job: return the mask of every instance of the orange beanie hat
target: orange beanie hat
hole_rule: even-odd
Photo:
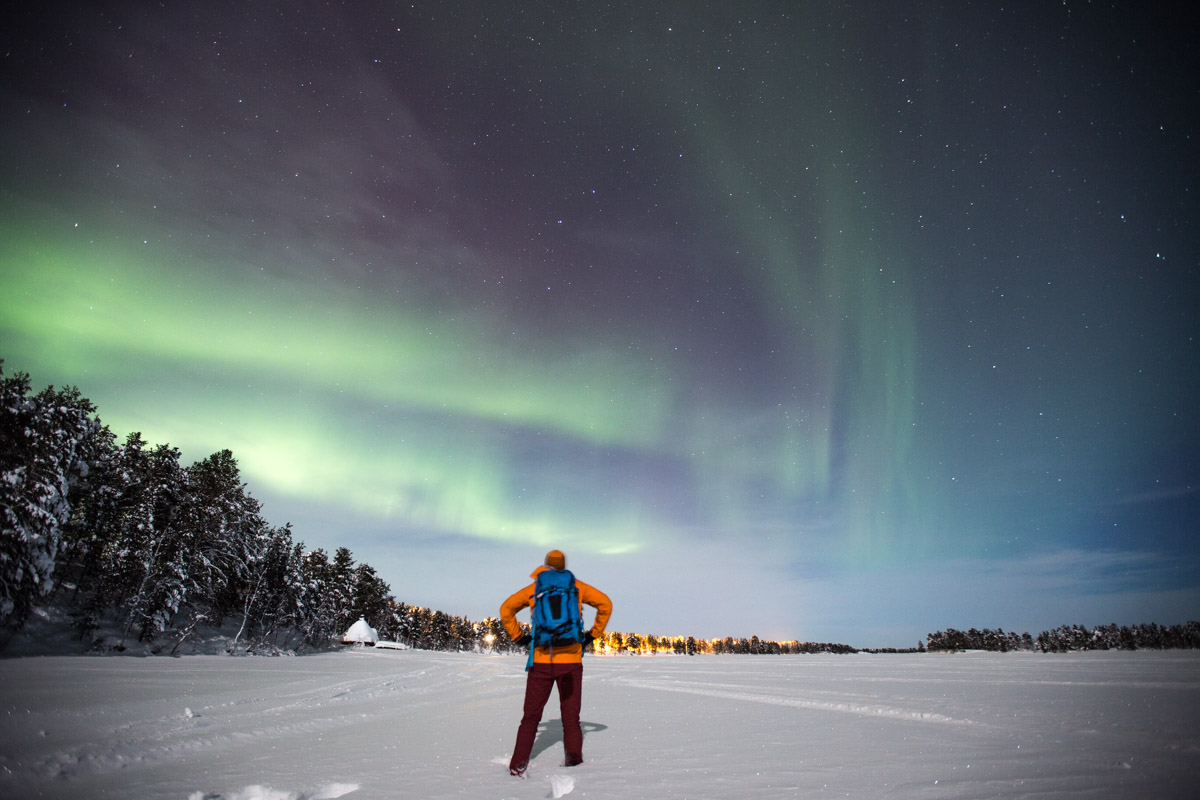
[[[559,550],[552,550],[546,554],[544,565],[553,569],[565,569],[566,565],[566,558],[564,553]]]

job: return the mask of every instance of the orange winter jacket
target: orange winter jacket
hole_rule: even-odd
[[[521,631],[516,619],[516,614],[522,610],[533,606],[537,575],[549,567],[539,566],[531,575],[535,582],[512,594],[500,607],[500,618],[509,636],[514,640],[520,637]],[[576,587],[579,593],[581,612],[584,604],[590,605],[596,609],[595,619],[590,631],[591,635],[597,639],[602,636],[612,612],[612,605],[609,597],[599,590],[583,582],[576,579]],[[534,647],[534,663],[581,663],[583,652],[583,644],[570,644],[552,648],[548,647]]]

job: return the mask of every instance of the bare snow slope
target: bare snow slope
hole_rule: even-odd
[[[821,796],[863,798],[1194,797],[1200,773],[1200,652],[1136,653],[799,656],[589,657],[584,664],[585,765],[561,768],[561,737],[555,700],[548,706],[528,780],[512,779],[505,768],[520,713],[524,657],[360,649],[341,653],[294,658],[192,656],[180,658],[44,657],[0,660],[0,797],[237,799],[242,800],[409,798],[776,798]]]

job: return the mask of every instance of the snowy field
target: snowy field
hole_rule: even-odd
[[[516,732],[524,680],[524,657],[360,649],[327,655],[285,658],[206,656],[159,658],[55,656],[0,660],[0,796],[7,798],[349,798],[778,798],[823,796],[861,798],[1192,798],[1200,781],[1200,652],[814,656],[588,657],[584,664],[585,765],[563,769],[556,699],[548,707],[527,780],[509,777],[505,764]]]

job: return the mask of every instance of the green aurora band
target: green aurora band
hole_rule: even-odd
[[[877,192],[863,156],[844,153],[872,121],[810,102],[822,92],[816,75],[789,89],[795,121],[758,134],[775,138],[746,148],[737,136],[746,120],[715,111],[724,104],[706,83],[679,72],[654,41],[637,44],[663,82],[648,87],[646,103],[669,108],[697,154],[682,167],[727,243],[720,248],[751,293],[747,311],[764,321],[774,395],[750,398],[738,393],[737,375],[710,372],[697,354],[631,354],[629,338],[660,339],[649,329],[624,338],[594,326],[570,333],[515,329],[504,313],[451,302],[290,277],[289,261],[308,258],[286,248],[239,253],[236,236],[225,247],[190,231],[179,205],[175,220],[114,218],[110,211],[51,221],[9,208],[0,248],[6,290],[0,298],[0,324],[8,367],[79,385],[114,431],[140,431],[152,442],[170,442],[196,458],[226,446],[235,452],[251,487],[349,509],[404,529],[544,544],[558,542],[598,552],[634,552],[659,539],[722,531],[748,542],[775,535],[788,558],[817,536],[849,565],[895,560],[918,545],[929,525],[912,472],[916,410],[915,321],[908,273],[888,235],[888,221],[873,211]],[[789,151],[797,157],[781,163],[767,155]],[[804,141],[780,141],[790,130]]]
[[[770,472],[784,493],[832,499],[843,515],[839,523],[849,564],[902,560],[900,548],[915,549],[926,542],[931,521],[922,505],[913,473],[917,419],[917,333],[910,275],[887,217],[872,211],[894,203],[872,179],[869,154],[870,144],[859,133],[880,123],[851,108],[830,108],[818,79],[801,80],[779,104],[794,110],[789,130],[797,140],[764,142],[772,127],[753,124],[753,112],[732,124],[706,81],[679,74],[674,62],[663,59],[655,66],[670,77],[663,90],[663,103],[688,110],[693,143],[703,165],[694,179],[705,196],[724,200],[716,214],[727,221],[744,256],[733,262],[755,296],[760,314],[769,321],[783,357],[780,369],[793,380],[792,393],[780,397],[781,418],[767,440],[777,442]],[[796,153],[785,163],[766,163],[763,153]],[[724,523],[735,526],[745,507],[731,508]],[[755,448],[749,458],[770,459],[772,451]],[[744,146],[748,120],[755,146]],[[811,241],[798,241],[797,231],[811,230]],[[720,472],[712,477],[714,487],[726,479]],[[752,91],[754,74],[739,91]],[[807,207],[796,198],[816,197]],[[787,522],[803,528],[803,519]]]
[[[150,441],[167,442],[197,454],[225,447],[233,449],[251,483],[296,496],[339,503],[363,513],[420,527],[486,537],[547,543],[560,540],[563,526],[552,507],[526,502],[516,506],[502,439],[516,430],[565,439],[583,448],[643,448],[656,445],[668,396],[655,374],[589,345],[520,352],[477,324],[427,315],[417,320],[379,307],[354,308],[357,299],[319,288],[261,281],[223,282],[204,269],[177,275],[163,267],[174,260],[98,246],[49,248],[21,240],[10,227],[0,254],[7,287],[0,301],[0,316],[10,370],[36,363],[38,371],[84,388],[101,381],[138,389],[118,403],[91,392],[103,419],[117,432],[141,431]],[[570,538],[606,553],[636,549],[639,536],[614,513],[602,513],[603,530],[573,518]],[[365,426],[346,422],[347,408],[363,406],[366,420],[391,407],[401,413]],[[192,386],[189,372],[218,378],[220,390]]]

